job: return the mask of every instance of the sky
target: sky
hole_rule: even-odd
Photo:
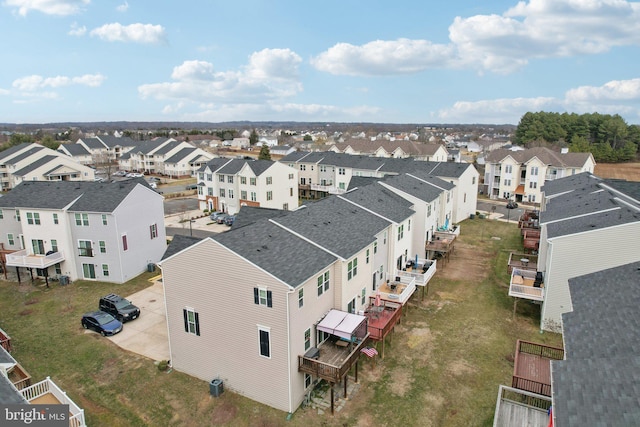
[[[618,114],[629,124],[640,124],[640,2],[617,0],[569,0],[489,1],[467,0],[430,1],[326,0],[318,2],[279,0],[187,0],[0,0],[0,51],[3,55],[0,76],[0,123],[36,123],[114,121],[267,121],[450,124],[516,124],[527,111]]]

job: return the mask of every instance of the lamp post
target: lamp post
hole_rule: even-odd
[[[192,223],[195,222],[193,219],[190,219],[189,222],[190,231],[190,235],[191,237],[193,236],[192,231]]]

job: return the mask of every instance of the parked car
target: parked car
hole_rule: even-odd
[[[225,213],[221,213],[221,214],[217,216],[216,221],[219,224],[224,224],[226,219],[229,215]]]
[[[186,186],[186,190],[197,190],[198,186],[197,184],[189,184]]]
[[[123,328],[123,324],[112,315],[103,311],[95,311],[93,312],[85,313],[82,317],[81,324],[84,328],[93,330],[104,336],[111,336],[121,332]]]
[[[218,216],[219,216],[225,213],[224,212],[218,211],[210,214],[209,218],[213,221],[217,221]]]
[[[149,186],[153,189],[157,189],[157,183],[152,181],[151,181],[147,183],[149,184]]]
[[[126,171],[116,171],[116,172],[111,175],[113,176],[124,177],[128,174],[127,173]]]
[[[109,294],[99,299],[99,309],[115,317],[121,322],[125,322],[136,319],[140,316],[140,309],[128,300],[116,294]]]
[[[129,178],[135,178],[144,177],[144,175],[143,173],[133,172],[129,172],[131,173],[127,173],[125,176]]]
[[[149,178],[150,183],[151,182],[155,182],[157,183],[161,182],[161,179],[157,177],[153,176]]]
[[[226,217],[224,221],[225,225],[232,226],[235,220],[235,215],[230,215]]]
[[[507,209],[514,209],[518,207],[518,205],[515,201],[511,200],[509,200],[506,206]]]

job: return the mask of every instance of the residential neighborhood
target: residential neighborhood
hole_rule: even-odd
[[[336,143],[321,151],[283,151],[276,161],[216,152],[172,138],[155,138],[140,142],[118,137],[90,137],[59,147],[60,155],[80,168],[106,159],[122,172],[105,180],[53,180],[47,175],[17,183],[0,198],[0,249],[4,279],[51,292],[78,286],[124,286],[144,275],[162,295],[162,315],[153,312],[153,338],[129,337],[152,319],[145,302],[132,294],[131,301],[142,306],[140,319],[119,326],[104,339],[166,365],[169,372],[185,374],[208,385],[211,398],[220,398],[224,390],[289,415],[303,418],[310,407],[323,417],[337,417],[358,394],[365,370],[385,370],[384,361],[398,351],[397,334],[414,328],[410,312],[426,308],[447,292],[429,293],[442,277],[466,273],[459,251],[469,254],[466,226],[489,233],[497,221],[521,234],[520,247],[501,259],[509,273],[506,288],[494,288],[513,304],[513,321],[524,314],[538,318],[542,343],[520,339],[511,343],[515,347],[512,382],[498,386],[494,425],[573,425],[574,416],[585,418],[593,405],[576,404],[581,389],[588,390],[592,402],[620,410],[620,424],[640,416],[629,400],[633,382],[601,380],[622,395],[616,400],[602,394],[585,372],[592,362],[609,372],[630,357],[625,351],[616,359],[588,351],[586,334],[605,330],[602,326],[588,331],[583,327],[620,304],[623,314],[634,298],[595,302],[597,284],[631,275],[640,259],[635,242],[640,234],[639,186],[636,182],[602,179],[593,174],[595,162],[589,153],[565,153],[539,148],[513,151],[488,146],[484,172],[473,163],[452,161],[444,145],[412,151],[408,140],[385,140],[370,152],[355,143]],[[5,328],[0,360],[0,402],[38,403],[45,395],[70,405],[73,425],[83,426],[93,415],[48,377],[37,384],[10,351],[17,342]],[[195,206],[182,233],[167,234],[166,202],[181,197]],[[209,213],[234,216],[234,223],[214,228]],[[161,194],[175,182],[197,189],[194,193]],[[7,158],[40,151],[35,145],[0,153]],[[144,345],[162,349],[159,356],[144,355]],[[504,198],[516,202],[511,223],[504,215],[512,213]],[[195,222],[206,237],[194,237],[192,227]],[[141,173],[139,178],[119,177],[129,171]],[[619,329],[619,316],[612,316],[609,325]],[[621,295],[632,295],[633,287],[619,289]],[[561,336],[565,346],[548,344]],[[479,212],[480,201],[494,207]],[[441,307],[423,319],[428,323]]]

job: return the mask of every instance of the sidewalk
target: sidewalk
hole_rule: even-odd
[[[198,229],[213,232],[223,232],[229,229],[229,227],[223,224],[214,223],[208,216],[197,218],[197,217],[202,215],[202,210],[190,210],[192,211],[187,211],[176,214],[165,216],[165,227],[180,228],[189,229],[189,221],[191,218],[195,218],[191,224],[191,228],[195,230]]]

